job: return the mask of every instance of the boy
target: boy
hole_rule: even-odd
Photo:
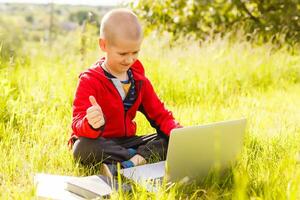
[[[181,126],[174,119],[171,112],[167,111],[162,103],[154,91],[150,82],[145,76],[143,66],[137,58],[142,41],[142,29],[136,16],[132,11],[125,9],[116,9],[107,13],[103,18],[101,22],[99,45],[101,50],[105,52],[105,57],[101,59],[86,71],[80,74],[80,79],[77,88],[73,105],[72,137],[69,142],[73,147],[73,156],[83,164],[88,164],[102,162],[101,169],[101,173],[109,177],[116,175],[116,163],[119,162],[122,168],[132,167],[146,163],[153,156],[158,156],[158,159],[163,159],[166,155],[168,143],[168,137],[171,130]],[[137,111],[142,112],[151,124],[155,128],[158,133],[144,136],[136,136],[136,125],[133,120]]]

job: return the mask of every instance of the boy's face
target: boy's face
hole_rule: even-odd
[[[140,47],[142,42],[142,39],[135,40],[131,40],[124,38],[120,37],[115,39],[115,40],[112,44],[104,39],[99,39],[99,44],[101,49],[105,52],[106,52],[106,62],[108,70],[116,74],[122,74],[126,73],[133,63],[137,60],[139,51],[140,51]]]

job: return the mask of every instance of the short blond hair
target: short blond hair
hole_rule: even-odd
[[[123,8],[119,9],[114,9],[110,11],[104,15],[101,21],[100,30],[100,38],[107,40],[109,42],[113,43],[115,40],[117,36],[124,36],[129,39],[134,40],[136,40],[142,38],[142,29],[137,17],[131,10]]]

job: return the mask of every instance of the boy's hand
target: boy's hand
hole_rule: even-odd
[[[105,121],[103,115],[102,109],[101,108],[96,101],[95,97],[93,96],[89,96],[89,99],[92,105],[92,106],[87,109],[86,113],[86,117],[88,121],[89,124],[95,129],[99,128],[104,125]]]

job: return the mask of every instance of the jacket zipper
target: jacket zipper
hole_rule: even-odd
[[[127,135],[127,126],[126,122],[127,112],[124,108],[124,107],[123,105],[124,113],[124,118],[125,132],[125,138]],[[139,97],[139,93],[141,88],[141,82],[139,81],[140,82],[136,82],[136,83],[138,87],[137,88],[137,92],[136,90],[137,94],[137,99]]]
[[[125,137],[127,137],[127,123],[126,125],[127,112],[124,107],[123,105],[124,113],[124,124],[125,128],[124,126],[125,130]],[[141,82],[139,81],[140,82],[136,82],[138,86],[137,89],[137,98],[138,98],[141,87]]]
[[[125,138],[127,135],[127,127],[126,122],[127,112],[124,107],[123,103],[122,98],[120,98],[123,106],[124,114],[124,124],[125,134]],[[136,81],[137,85],[138,83],[137,92],[138,96],[136,97],[138,98],[140,90],[142,85],[142,81]],[[118,89],[117,91],[116,87],[114,87],[118,94],[119,94]],[[109,79],[112,84],[114,85],[112,81],[112,80]]]
[[[125,132],[125,138],[127,135],[127,129],[126,120],[127,110],[126,112],[124,108],[123,107],[124,111],[124,118]]]

